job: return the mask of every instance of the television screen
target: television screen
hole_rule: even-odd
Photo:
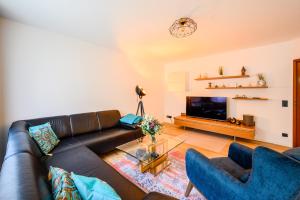
[[[226,120],[227,118],[227,98],[225,97],[193,97],[189,96],[187,97],[186,98],[186,115],[188,116],[205,118],[219,120]]]

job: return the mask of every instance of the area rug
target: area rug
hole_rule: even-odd
[[[204,196],[195,189],[194,188],[188,198],[184,197],[184,194],[188,184],[188,179],[186,174],[185,167],[184,155],[178,151],[174,151],[169,154],[169,158],[172,164],[169,166],[156,176],[155,176],[150,173],[141,173],[139,169],[138,162],[136,159],[122,152],[118,151],[113,155],[105,159],[106,163],[107,162],[126,178],[146,192],[150,192],[154,191],[169,195],[181,200],[206,200]]]

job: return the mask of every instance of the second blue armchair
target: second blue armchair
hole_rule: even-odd
[[[200,153],[192,149],[188,149],[186,156],[186,169],[190,182],[185,195],[188,196],[193,186],[197,189],[209,200],[289,200],[300,199],[300,162],[289,155],[279,153],[264,147],[258,147],[254,150],[237,143],[232,143],[229,149],[228,157],[217,158],[209,159]]]

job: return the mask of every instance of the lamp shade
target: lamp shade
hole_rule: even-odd
[[[146,95],[146,91],[145,93],[144,89],[137,85],[135,89],[137,95],[141,98]]]

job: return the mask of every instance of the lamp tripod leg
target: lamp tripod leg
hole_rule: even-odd
[[[145,113],[143,103],[142,101],[139,101],[137,110],[136,115],[140,114],[139,113],[140,111],[141,116],[144,117]]]

